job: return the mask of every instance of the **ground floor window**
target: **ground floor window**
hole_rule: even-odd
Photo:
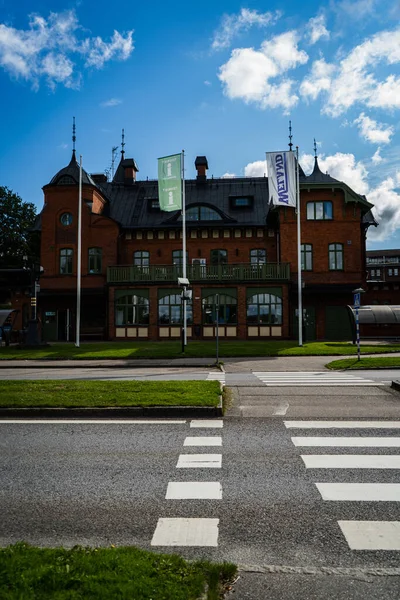
[[[254,324],[263,324],[278,325],[282,324],[282,299],[274,294],[262,293],[257,293],[247,298],[247,322]]]
[[[149,302],[148,298],[139,295],[131,294],[126,295],[116,299],[115,306],[115,322],[116,326],[137,325],[147,325],[149,322]]]
[[[203,298],[202,302],[203,320],[203,324],[213,324],[218,320],[219,324],[237,324],[237,299],[227,294],[214,294]]]
[[[158,303],[158,317],[160,325],[182,324],[183,320],[183,305],[181,295],[181,293],[173,293],[159,298]],[[187,325],[192,323],[192,303],[187,301],[186,304]]]

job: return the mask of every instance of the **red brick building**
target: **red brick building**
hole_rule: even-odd
[[[188,276],[192,291],[192,301],[188,306],[188,336],[193,339],[213,339],[218,309],[219,333],[226,339],[287,339],[297,336],[297,249],[296,216],[293,208],[272,207],[269,203],[268,178],[207,178],[207,158],[196,157],[197,178],[185,181],[186,191]],[[181,291],[177,285],[182,263],[182,214],[162,212],[159,207],[157,181],[139,181],[136,162],[123,156],[112,181],[101,175],[83,174],[82,247],[82,339],[141,340],[177,339],[180,335],[182,320]],[[316,157],[314,170],[310,177],[300,173],[304,323],[305,339],[351,339],[351,332],[346,307],[352,300],[352,289],[366,283],[366,231],[375,222],[370,212],[372,205],[346,185],[321,172]],[[79,166],[73,153],[71,162],[44,187],[44,205],[36,226],[41,230],[41,264],[44,268],[38,302],[44,340],[73,340],[76,306],[77,230]]]

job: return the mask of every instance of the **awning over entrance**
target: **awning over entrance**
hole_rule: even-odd
[[[7,321],[8,317],[11,317],[12,313],[15,313],[15,316],[18,311],[13,309],[3,309],[1,310],[0,311],[0,326],[1,328],[6,321]]]

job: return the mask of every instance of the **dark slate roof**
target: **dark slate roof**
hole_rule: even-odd
[[[207,179],[205,183],[200,184],[195,180],[185,180],[186,206],[187,210],[192,205],[208,205],[221,214],[223,220],[207,221],[187,221],[188,227],[198,227],[202,225],[217,227],[236,223],[240,226],[260,226],[265,225],[269,209],[268,179],[263,177],[258,178],[229,178]],[[108,200],[105,213],[125,228],[176,227],[180,211],[170,213],[163,211],[150,209],[150,200],[158,200],[158,181],[138,181],[131,185],[121,185],[113,183],[99,183],[98,186]],[[253,207],[232,208],[231,197],[253,197]]]
[[[317,157],[315,157],[314,167],[313,171],[310,175],[305,177],[305,182],[310,183],[340,183],[339,181],[333,178],[329,174],[325,174],[320,170]]]
[[[207,170],[208,168],[208,162],[206,156],[197,156],[195,160],[195,166],[196,168],[199,166],[205,166]]]
[[[372,225],[376,227],[378,226],[378,222],[375,219],[371,210],[370,210],[364,214],[362,218],[362,222],[363,224],[368,226]],[[366,197],[364,196],[363,196],[364,198]]]
[[[76,159],[75,152],[74,150],[72,154],[71,160],[68,166],[60,170],[50,181],[49,185],[63,185],[62,183],[58,183],[60,179],[64,176],[69,176],[74,180],[76,184],[79,184],[79,173],[80,167]],[[92,179],[88,173],[82,168],[82,183],[85,184],[96,185]]]
[[[133,169],[137,172],[139,171],[138,167],[134,159],[128,159],[130,158],[126,159],[121,159],[116,172],[114,176],[113,181],[115,183],[124,183],[125,177],[125,168],[128,167],[133,167]]]
[[[367,258],[371,258],[376,257],[376,258],[385,257],[398,257],[400,254],[400,250],[398,249],[383,249],[379,250],[367,250],[366,254]]]

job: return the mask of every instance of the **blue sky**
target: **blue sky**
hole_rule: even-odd
[[[76,117],[78,155],[82,153],[85,170],[100,173],[111,166],[111,147],[121,145],[121,128],[125,129],[126,157],[134,157],[140,169],[139,178],[157,178],[157,157],[186,150],[186,177],[193,177],[195,155],[207,155],[210,175],[262,175],[265,171],[265,151],[281,150],[288,145],[288,120],[292,119],[294,143],[299,146],[302,165],[306,171],[312,169],[313,137],[317,140],[321,167],[373,201],[380,226],[369,233],[368,249],[400,248],[400,167],[399,163],[400,55],[400,4],[391,0],[333,0],[324,4],[317,2],[239,2],[228,0],[193,2],[132,2],[117,6],[103,0],[12,2],[0,0],[0,77],[3,130],[1,150],[1,182],[41,209],[43,202],[42,186],[71,159],[72,116]]]

